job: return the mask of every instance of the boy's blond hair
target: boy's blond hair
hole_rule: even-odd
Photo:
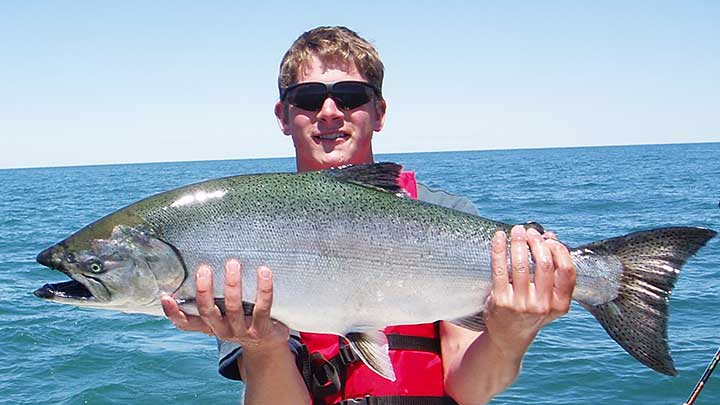
[[[313,55],[317,56],[324,64],[344,64],[353,63],[362,77],[377,88],[381,93],[384,72],[384,68],[377,51],[370,43],[348,28],[340,26],[330,27],[323,26],[315,28],[302,34],[298,37],[284,56],[281,63],[278,84],[280,90],[297,83],[300,70],[305,68],[310,62]]]

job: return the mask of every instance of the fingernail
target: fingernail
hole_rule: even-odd
[[[516,238],[524,239],[526,235],[525,228],[521,225],[515,225],[511,230],[511,237],[515,239]]]
[[[259,273],[261,278],[266,279],[264,280],[270,279],[271,274],[270,269],[262,267],[264,268],[260,268]]]
[[[234,266],[230,264],[226,267],[226,274],[227,278],[237,278],[239,274],[239,270],[238,266]]]
[[[533,228],[530,228],[526,231],[529,236],[540,236],[540,234],[537,230]]]
[[[206,279],[210,277],[210,269],[206,266],[202,266],[197,270],[196,274],[197,278],[199,278]]]
[[[227,262],[226,267],[226,273],[229,275],[235,276],[240,270],[240,263],[236,260],[231,259]]]

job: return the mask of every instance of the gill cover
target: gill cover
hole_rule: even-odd
[[[122,225],[118,225],[113,228],[111,236],[108,240],[97,239],[92,242],[92,251],[103,266],[101,271],[91,277],[99,280],[110,293],[112,297],[113,304],[123,304],[129,308],[136,305],[143,306],[158,302],[161,295],[174,293],[186,279],[186,272],[182,261],[174,247],[158,238],[149,230]],[[129,310],[128,312],[145,312],[143,311]]]

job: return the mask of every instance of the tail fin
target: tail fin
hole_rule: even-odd
[[[621,262],[623,269],[617,297],[609,302],[598,305],[581,304],[596,318],[611,337],[632,356],[647,366],[661,373],[673,376],[678,375],[669,351],[667,336],[668,300],[681,268],[689,258],[718,233],[704,228],[678,227],[657,229],[633,233],[624,236],[596,242],[580,247],[591,250],[599,255],[613,255]]]

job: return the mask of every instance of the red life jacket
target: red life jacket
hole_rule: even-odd
[[[389,354],[396,376],[396,381],[392,382],[375,373],[356,357],[343,338],[334,335],[306,333],[301,332],[300,337],[307,350],[309,369],[303,373],[315,404],[353,404],[370,403],[366,397],[373,397],[373,403],[382,404],[418,403],[429,404],[456,404],[444,391],[443,367],[440,349],[439,322],[430,324],[395,326],[389,326],[384,329],[389,345]],[[402,172],[399,181],[400,186],[407,191],[410,198],[417,199],[417,187],[413,172]]]

